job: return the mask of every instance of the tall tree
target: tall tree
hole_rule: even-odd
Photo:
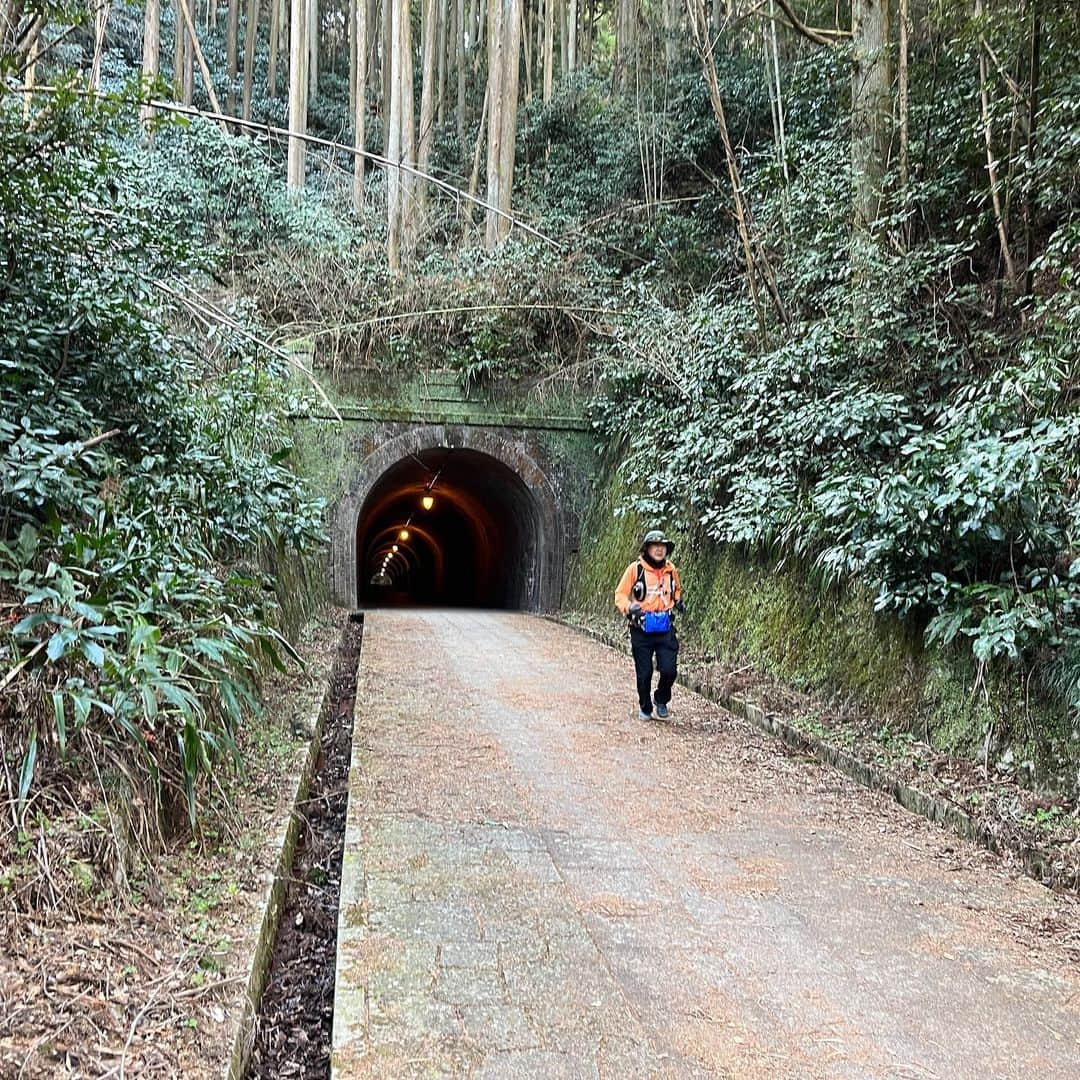
[[[615,0],[615,57],[613,73],[616,87],[624,90],[630,83],[630,77],[633,70],[637,44],[637,29],[640,0]]]
[[[416,218],[413,203],[414,184],[411,171],[416,159],[411,28],[409,0],[387,0],[391,10],[390,103],[387,130],[387,164],[386,177],[388,226],[387,255],[390,268],[396,271],[410,258],[415,240]]]
[[[377,100],[381,92],[382,81],[381,72],[381,36],[379,32],[381,7],[378,0],[367,0],[367,26],[368,46],[367,67],[370,89]]]
[[[465,0],[456,0],[456,23],[455,40],[457,89],[456,112],[455,119],[458,138],[460,144],[464,141],[466,89],[465,14]]]
[[[182,99],[184,88],[184,61],[187,35],[188,31],[183,19],[181,0],[175,0],[176,11],[175,16],[175,27],[173,45],[173,89],[176,97]]]
[[[578,0],[568,0],[568,39],[567,72],[572,74],[576,71],[578,64],[578,23],[579,19]]]
[[[226,64],[228,84],[226,96],[226,110],[231,115],[236,115],[236,85],[238,70],[237,50],[238,40],[239,0],[229,0],[227,15],[226,38]]]
[[[221,107],[215,92],[211,75],[199,42],[195,20],[191,5],[193,0],[178,0],[180,16],[187,31],[185,38],[184,103],[191,104],[193,84],[193,58],[197,58],[202,79],[212,110],[217,113],[221,114]],[[227,127],[221,122],[223,130],[228,131]]]
[[[357,13],[357,0],[346,0],[349,82],[349,103],[350,115],[355,117],[357,85],[357,30],[358,26]]]
[[[676,60],[677,46],[678,11],[678,0],[663,0],[662,7],[665,63],[669,72],[673,68]]]
[[[851,152],[854,190],[854,216],[857,227],[871,229],[878,216],[883,175],[888,152],[891,118],[891,77],[889,59],[890,27],[890,0],[852,0],[852,29],[853,51]]]
[[[487,165],[487,201],[489,205],[486,218],[485,243],[488,248],[493,248],[509,233],[512,185],[514,169],[521,37],[521,21],[522,0],[491,0],[488,21],[489,99]]]
[[[382,25],[381,64],[382,114],[384,125],[390,124],[392,89],[394,76],[392,59],[396,38],[393,17],[393,8],[400,0],[382,0]],[[384,146],[388,137],[384,136]]]
[[[436,49],[438,66],[436,98],[437,104],[437,122],[440,127],[445,123],[448,73],[453,60],[452,51],[452,43],[450,43],[450,55],[448,55],[448,25],[450,12],[448,0],[437,0],[438,40]]]
[[[183,104],[189,106],[193,103],[194,83],[194,50],[195,36],[189,23],[188,33],[184,35],[184,43],[181,100]],[[181,6],[188,14],[186,6],[188,0],[181,0]]]
[[[268,95],[271,100],[275,99],[277,95],[277,79],[278,53],[281,33],[282,7],[284,0],[269,0],[270,5],[268,68],[267,77]]]
[[[414,57],[411,13],[411,0],[403,0],[404,12],[401,22],[402,44],[401,92],[402,164],[407,167],[401,170],[402,202],[402,254],[405,261],[410,262],[416,243],[419,223],[416,198],[417,178],[414,171],[417,163],[417,137],[414,98]]]
[[[146,0],[143,27],[143,44],[141,69],[143,78],[149,80],[156,79],[160,70],[160,0]],[[140,111],[144,123],[149,123],[154,115],[154,110],[148,105],[144,105]]]
[[[289,86],[289,123],[290,135],[288,149],[288,188],[294,195],[302,191],[305,183],[306,145],[302,136],[306,135],[307,127],[308,56],[307,31],[309,17],[307,0],[291,0]]]
[[[553,90],[553,73],[554,15],[554,0],[543,0],[544,6],[543,86],[542,97],[545,104],[550,102]]]
[[[320,34],[321,24],[320,19],[319,0],[309,0],[308,11],[308,22],[307,39],[309,48],[308,87],[309,100],[315,99],[318,95]]]
[[[245,21],[244,65],[242,99],[242,116],[244,120],[250,120],[251,114],[256,37],[260,11],[259,0],[246,0]],[[276,0],[270,0],[272,6]]]
[[[434,133],[437,68],[438,18],[439,6],[437,0],[424,0],[422,11],[422,60],[420,122],[418,152],[418,167],[421,172],[427,172],[429,168]],[[427,182],[418,176],[414,183],[416,224],[421,226],[426,209]]]
[[[360,0],[355,4],[356,74],[356,93],[354,105],[354,146],[358,152],[354,158],[354,168],[352,192],[354,209],[359,213],[363,206],[365,170],[365,161],[363,155],[365,148],[366,99],[368,52],[368,6],[366,0]]]

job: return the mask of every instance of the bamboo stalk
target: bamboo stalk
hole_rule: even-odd
[[[1038,7],[1039,0],[1034,0],[1029,59],[1029,86],[1027,152],[1028,163],[1033,173],[1037,147],[1037,125],[1040,95],[1041,57],[1041,41],[1042,31],[1041,14]],[[1033,287],[1034,233],[1032,223],[1033,201],[1029,185],[1025,200],[1024,216],[1025,220],[1025,267],[1023,292],[1025,296],[1030,295]]]
[[[997,234],[1009,284],[1014,288],[1016,284],[1016,272],[1009,245],[1007,223],[1002,207],[996,159],[994,153],[989,104],[987,53],[980,42],[979,50],[980,104],[983,135],[986,148],[987,166],[991,199]],[[982,0],[975,0],[975,12],[977,17],[982,15]]]
[[[104,48],[104,43],[111,7],[109,2],[97,8],[95,15],[95,44],[89,76],[89,83],[92,88],[98,89],[100,85],[100,74]]]
[[[368,8],[366,0],[359,0],[355,3],[356,35],[355,63],[356,93],[354,105],[354,148],[359,152],[354,156],[353,197],[353,208],[358,214],[363,207],[365,172],[366,108],[367,66]]]
[[[280,0],[270,0],[269,44],[267,82],[268,88],[268,95],[271,100],[275,99],[277,95],[277,70],[281,7]]]
[[[714,63],[711,38],[708,33],[703,0],[689,0],[693,33],[701,58],[711,103],[725,153],[725,158],[735,211],[737,228],[744,257],[747,286],[763,337],[767,334],[767,326],[757,284],[757,272],[738,167],[728,129]]]
[[[909,0],[899,0],[899,44],[898,77],[899,137],[899,168],[901,188],[906,196],[909,182],[909,29],[910,20]]]
[[[221,114],[222,111],[214,89],[212,79],[206,61],[199,43],[189,5],[189,0],[178,0],[194,53],[199,65],[200,71],[212,108],[216,113]],[[228,127],[223,116],[219,121],[223,131],[228,131]]]
[[[247,0],[244,48],[244,64],[242,94],[242,117],[246,120],[251,118],[255,48],[260,10],[259,0]]]

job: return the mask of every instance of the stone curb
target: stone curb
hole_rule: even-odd
[[[267,878],[262,906],[263,914],[254,948],[232,1050],[225,1073],[225,1080],[242,1080],[248,1067],[255,1040],[255,1026],[262,994],[265,988],[283,908],[285,893],[300,832],[301,818],[299,807],[306,797],[312,781],[321,746],[321,738],[330,705],[333,664],[327,673],[324,691],[310,714],[309,729],[312,733],[301,765],[288,816],[268,846],[279,851],[274,870]],[[343,627],[342,638],[347,631]]]
[[[346,981],[343,976],[347,961],[345,957],[346,946],[369,933],[352,925],[351,905],[346,902],[345,879],[360,881],[366,898],[366,875],[362,854],[362,831],[354,810],[354,793],[364,765],[370,754],[356,738],[360,714],[367,704],[362,695],[365,670],[364,649],[360,650],[356,675],[357,688],[353,712],[353,738],[346,787],[347,791],[341,877],[341,894],[339,900],[334,980],[333,1015],[329,1080],[346,1077],[348,1072],[339,1059],[339,1048],[351,1035],[355,1027],[364,1025],[365,1019],[356,1015],[357,1010],[347,995],[339,993]]]
[[[1080,888],[1080,872],[1061,870],[1054,866],[1051,853],[996,834],[989,828],[949,801],[914,787],[881,767],[864,761],[814,734],[803,731],[739,695],[719,693],[706,688],[701,679],[679,673],[678,683],[738,716],[792,748],[829,765],[868,789],[887,794],[906,809],[948,829],[958,836],[996,854],[1010,853],[1019,859],[1026,874],[1044,886],[1075,890]],[[576,624],[554,615],[545,615],[549,620],[565,626],[607,646],[629,654],[629,645],[617,636]]]

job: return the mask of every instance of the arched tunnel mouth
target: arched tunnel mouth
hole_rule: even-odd
[[[436,447],[404,456],[379,475],[368,494],[358,516],[356,536],[358,599],[361,606],[468,606],[492,609],[534,610],[539,607],[540,560],[543,556],[542,520],[536,500],[521,477],[505,463],[485,453],[471,449]]]

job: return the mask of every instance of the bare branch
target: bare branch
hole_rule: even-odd
[[[834,47],[841,40],[851,36],[850,31],[835,29],[808,27],[798,16],[789,0],[776,0],[784,15],[787,22],[796,32],[817,44],[828,47]]]

